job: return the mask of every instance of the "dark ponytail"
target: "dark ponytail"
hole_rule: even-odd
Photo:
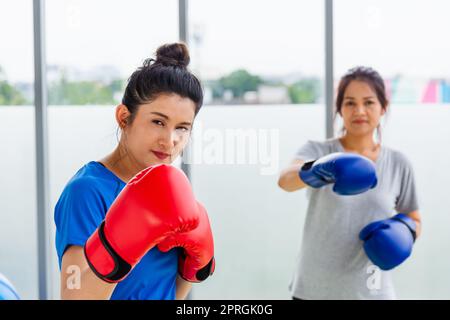
[[[145,60],[142,66],[137,69],[130,77],[123,96],[122,102],[128,109],[131,115],[127,121],[128,125],[133,121],[139,106],[143,104],[148,103],[155,99],[161,94],[177,94],[183,97],[188,98],[195,103],[195,116],[201,108],[203,101],[203,92],[200,82],[195,75],[190,72],[187,68],[190,61],[189,51],[186,45],[182,43],[164,44],[158,48],[156,54],[156,60],[151,58]]]

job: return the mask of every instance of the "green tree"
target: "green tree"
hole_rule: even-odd
[[[245,92],[252,91],[256,91],[259,85],[263,83],[262,79],[258,76],[252,75],[247,71],[243,69],[233,71],[233,72],[226,76],[220,78],[219,81],[220,86],[225,90],[231,90],[234,97],[238,97],[238,98],[242,97]]]
[[[0,81],[0,105],[22,105],[27,104],[27,102],[23,95],[6,81]]]
[[[113,93],[118,92],[123,92],[125,88],[125,84],[124,80],[120,79],[115,79],[117,80],[113,80],[108,86]]]
[[[313,103],[317,102],[320,96],[320,81],[317,79],[303,79],[291,85],[288,88],[289,95],[292,103]]]
[[[95,81],[88,81],[68,82],[65,77],[62,77],[60,81],[51,85],[49,89],[49,104],[58,105],[75,105],[98,104],[114,104],[113,90],[120,84],[116,83],[113,83],[107,86]]]
[[[204,81],[203,82],[205,87],[209,87],[212,91],[212,95],[213,99],[220,99],[223,97],[224,91],[225,90],[221,84],[219,80],[206,80]]]
[[[5,73],[4,72],[2,68],[0,66],[0,105],[20,105],[27,104],[27,102],[24,96],[15,88],[7,82]]]

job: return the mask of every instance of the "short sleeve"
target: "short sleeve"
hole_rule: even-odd
[[[402,173],[400,179],[400,191],[396,203],[396,211],[398,212],[407,214],[413,211],[418,210],[418,203],[416,187],[414,173],[412,165],[404,156],[401,156],[401,171]]]
[[[320,149],[317,143],[313,141],[309,141],[303,145],[296,153],[294,157],[295,159],[307,161],[318,159],[321,155]]]
[[[89,237],[97,228],[105,217],[106,209],[100,190],[96,185],[95,180],[90,178],[80,178],[72,181],[65,187],[55,207],[54,217],[56,226],[56,246],[59,262],[59,266],[61,267],[62,258],[65,251],[70,245],[76,245],[83,246]]]

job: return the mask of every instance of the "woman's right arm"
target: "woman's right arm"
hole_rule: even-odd
[[[290,166],[283,170],[280,174],[278,182],[279,187],[286,191],[290,192],[298,190],[303,188],[307,185],[300,179],[299,172],[305,161],[296,159],[292,161]]]
[[[118,283],[108,283],[102,280],[95,275],[89,266],[84,256],[83,247],[79,246],[70,246],[63,255],[61,270],[61,300],[71,299],[96,300],[110,299],[113,291],[117,284]]]

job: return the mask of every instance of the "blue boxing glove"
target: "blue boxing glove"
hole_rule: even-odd
[[[18,300],[20,299],[18,294],[16,290],[9,280],[3,275],[0,272],[0,300]]]
[[[339,153],[330,154],[316,160],[305,163],[299,172],[299,176],[305,184],[315,188],[319,188],[325,185],[334,183],[333,191],[340,195],[354,195],[362,193],[374,188],[377,184],[376,168],[373,162],[369,159],[360,155],[352,153]]]
[[[404,214],[401,213],[389,219],[373,222],[369,224],[360,232],[359,237],[364,243],[364,249],[367,255],[372,262],[383,270],[389,270],[399,265],[410,256],[416,237],[416,225],[414,220]]]

